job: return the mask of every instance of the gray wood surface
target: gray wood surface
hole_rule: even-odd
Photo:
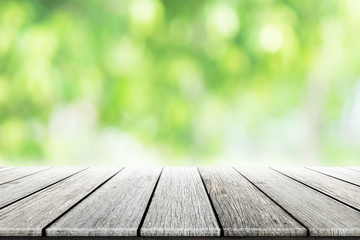
[[[308,168],[318,172],[334,177],[357,185],[360,186],[360,174],[356,171],[354,171],[350,169],[339,167],[310,167]]]
[[[360,212],[330,198],[300,183],[269,168],[237,168],[239,172],[251,181],[270,197],[284,208],[288,212],[303,224],[309,229],[310,236],[360,236]]]
[[[0,203],[0,208],[4,207],[4,206],[37,191],[54,183],[80,171],[85,168],[80,168],[76,167],[72,168],[63,168],[59,167],[57,168],[53,168],[47,169],[25,177],[0,185],[0,196],[1,194]]]
[[[304,168],[276,168],[274,169],[301,182],[339,200],[351,206],[360,210],[360,187],[354,185],[326,175]]]
[[[12,168],[8,170],[4,169],[6,171],[1,171],[0,174],[0,184],[2,184],[21,178],[44,170],[48,168],[44,167],[19,167],[17,168]]]
[[[222,229],[225,236],[250,238],[255,237],[262,239],[267,236],[277,239],[294,239],[300,239],[308,232],[313,236],[323,236],[319,239],[340,239],[345,236],[360,236],[360,212],[359,207],[360,189],[357,185],[360,173],[357,169],[341,168],[262,168],[237,168],[240,173],[232,168],[192,168],[165,168],[159,180],[161,168],[126,168],[118,172],[121,168],[50,168],[46,169],[34,168],[34,172],[29,175],[19,175],[19,168],[8,169],[0,172],[0,177],[8,181],[0,185],[0,240],[7,236],[15,237],[40,236],[48,235],[75,239],[84,236],[102,237],[145,238],[183,237],[194,236],[203,239],[219,236]]]
[[[346,167],[346,168],[356,171],[360,171],[360,167]]]
[[[307,230],[270,199],[236,171],[232,168],[228,167],[226,168],[201,168],[199,169],[218,215],[224,231],[224,236],[306,236]]]
[[[1,167],[0,170],[1,171],[9,170],[15,167]]]
[[[58,218],[62,214],[63,214],[97,187],[116,173],[120,169],[110,168],[90,168],[76,174],[54,185],[36,193],[9,206],[0,210],[0,236],[40,236],[44,228]]]
[[[251,237],[157,237],[147,236],[149,237],[135,236],[122,237],[114,236],[113,237],[107,236],[94,236],[90,237],[72,236],[42,237],[44,236],[33,236],[31,237],[0,237],[0,240],[42,240],[46,239],[61,240],[83,240],[87,239],[94,240],[216,240],[214,239],[223,240],[359,240],[359,237],[311,237],[309,236],[305,237],[301,236],[295,237],[263,237],[259,236],[259,237],[255,236]]]
[[[61,240],[83,240],[87,239],[94,240],[213,240],[217,239],[222,240],[359,240],[359,237],[311,237],[309,236],[305,237],[301,236],[295,237],[260,237],[255,236],[251,237],[154,237],[150,236],[146,237],[132,236],[124,237],[112,236],[114,237],[106,236],[94,236],[90,237],[72,236],[42,237],[44,236],[33,236],[31,237],[0,237],[0,240],[42,240],[46,239]]]
[[[220,229],[200,177],[197,169],[193,167],[187,168],[165,168],[160,179],[143,224],[141,231],[142,236],[220,236]]]
[[[136,236],[138,228],[152,193],[161,171],[161,168],[126,168],[119,173],[105,184],[99,189],[70,211],[48,228],[46,230],[47,236]]]

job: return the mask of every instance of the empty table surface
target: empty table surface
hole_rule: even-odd
[[[173,237],[223,238],[228,237],[268,239],[311,239],[316,236],[325,239],[357,239],[360,235],[360,168],[323,167],[309,168],[254,168],[232,167],[155,167],[151,168],[133,167],[68,167],[36,168],[14,167],[0,169],[0,239],[15,237],[21,238],[30,236],[67,238],[84,237],[160,238]]]

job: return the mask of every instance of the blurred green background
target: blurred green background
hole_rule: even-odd
[[[360,0],[302,0],[182,1],[136,0],[132,1],[109,0],[14,1],[0,0],[0,165],[359,165],[360,150]]]

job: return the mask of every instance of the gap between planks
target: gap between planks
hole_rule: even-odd
[[[89,196],[105,184],[114,177],[125,168],[123,167],[118,170],[120,171],[118,171],[103,182],[99,185],[96,187],[82,198],[77,202],[74,204],[64,212],[61,214],[56,218],[44,227],[41,232],[42,232],[41,236],[47,236],[46,231],[46,229],[56,222],[57,221],[63,216],[83,201]]]
[[[157,186],[162,175],[163,169],[162,168],[152,192],[147,204],[139,226],[137,232],[138,237],[145,239],[166,239],[170,237],[146,237],[140,236],[140,231],[148,212],[150,206],[157,188]],[[105,184],[112,178],[125,168],[122,168],[112,176],[102,183],[96,188],[85,196],[56,218],[53,221],[43,228],[42,232],[44,237],[46,235],[44,232],[48,227],[59,219],[73,208],[79,204],[88,197],[103,186]],[[203,188],[204,188],[217,221],[218,221],[218,225],[222,233],[224,231],[222,226],[217,212],[214,206],[208,190],[206,186],[202,174],[197,167],[197,171],[201,180]],[[303,225],[300,221],[287,211],[279,204],[267,194],[261,190],[258,186],[242,174],[235,168],[234,168],[236,172],[246,179],[250,183],[266,196],[273,202],[281,208],[290,216],[299,223],[305,228],[306,228],[309,236],[309,229]],[[277,169],[271,169],[289,178],[293,181],[299,182],[307,187],[317,191],[318,192],[332,198],[337,201],[343,204],[343,202],[333,198],[332,196],[324,193],[315,188],[276,170]],[[266,238],[260,237],[253,237],[260,240],[261,239],[310,239],[310,237],[270,237]],[[50,185],[45,187],[22,198],[17,200],[18,201],[46,188],[47,188],[64,180],[85,170],[86,169],[82,169],[82,170],[73,174]],[[338,237],[334,238],[324,237],[319,237],[315,239],[358,239],[360,238],[346,237]],[[199,237],[202,239],[212,239],[214,238],[208,237]],[[85,239],[80,237],[70,237],[70,238],[75,239]],[[109,239],[112,237],[98,237],[101,239]],[[254,239],[249,237],[241,238],[242,239]],[[5,237],[0,237],[0,240],[7,238]],[[235,239],[238,237],[233,237],[230,239]],[[131,236],[127,238],[132,239]],[[61,238],[60,236],[55,238]],[[12,239],[15,240],[14,236]],[[176,238],[180,239],[181,237]],[[331,177],[333,176],[327,175]],[[69,237],[65,237],[68,239]]]
[[[179,240],[215,240],[219,239],[226,240],[359,240],[359,237],[310,237],[312,236],[306,237],[302,236],[296,237],[263,237],[259,236],[249,237],[245,236],[245,237],[190,237],[147,237],[143,236],[139,237],[138,236],[126,237],[122,237],[114,236],[110,237],[106,236],[86,237],[74,236],[63,236],[53,237],[35,236],[30,237],[0,237],[0,240],[42,240],[46,239],[63,240],[121,240]]]
[[[234,167],[232,168],[237,172],[243,177],[259,191],[262,193],[278,206],[291,217],[298,223],[303,227],[306,229],[306,237],[309,237],[310,235],[310,231],[308,227],[307,227],[299,220],[292,214],[287,210],[285,208],[269,195],[261,189],[247,177],[240,172],[239,171],[239,170]]]
[[[202,182],[204,188],[210,203],[212,209],[216,219],[218,225],[220,229],[220,237],[223,237],[224,235],[224,230],[218,214],[212,200],[209,192],[204,181],[203,177],[200,171],[198,166],[197,169],[197,170]]]
[[[337,197],[333,194],[327,193],[319,188],[311,185],[302,181],[303,180],[298,179],[294,176],[292,176],[288,173],[285,171],[287,170],[283,171],[271,167],[271,169],[287,177],[304,185],[307,187],[312,189],[328,197],[357,211],[360,211],[360,209],[354,206],[349,203],[344,201]],[[341,183],[342,182],[346,184],[353,184],[348,182],[347,182],[329,175],[321,173],[322,172],[314,171],[313,169],[309,168],[306,168],[304,169],[313,170],[314,174],[320,174],[334,179],[340,182]],[[359,186],[355,185],[355,189],[356,188]]]
[[[215,215],[208,198],[207,193],[201,180],[201,177],[196,167],[180,167],[178,168],[170,167],[164,169],[156,191],[144,222],[140,232],[142,236],[162,237],[166,236],[179,237],[185,236],[200,237],[220,236],[220,228],[217,222]]]
[[[304,167],[311,170],[333,178],[352,184],[356,186],[360,187],[360,175],[358,171],[353,169],[346,168],[342,168],[340,169],[336,167]]]
[[[120,173],[115,176],[100,188],[95,191],[76,206],[65,214],[45,230],[47,236],[103,236],[137,236],[137,232],[142,218],[144,218],[144,213],[147,205],[149,205],[149,199],[154,190],[155,183],[159,179],[160,173],[162,168],[152,168],[151,172],[145,168],[124,168]]]
[[[311,188],[271,169],[267,168],[259,168],[254,171],[254,169],[244,168],[239,168],[238,171],[245,175],[263,190],[273,197],[280,204],[290,212],[305,225],[307,226],[310,232],[310,236],[338,237],[343,236],[355,236],[359,237],[360,231],[360,212],[349,207]],[[284,190],[286,190],[287,194],[283,194]]]
[[[75,171],[75,172],[56,181],[45,186],[35,190],[10,202],[7,203],[2,206],[0,206],[0,210],[5,208],[22,200],[26,198],[30,197],[35,194],[53,186],[67,179],[84,171],[89,168],[82,168],[84,169],[79,169],[79,171]],[[46,169],[43,171],[47,170],[49,169]],[[12,180],[15,181],[17,180]]]
[[[164,168],[161,168],[161,170],[156,182],[153,190],[150,196],[149,200],[147,204],[143,215],[138,228],[137,231],[137,236],[140,237],[141,235],[141,229],[143,225],[148,211],[150,206],[156,190]]]
[[[0,185],[6,184],[32,175],[42,172],[51,168],[52,167],[39,167],[41,168],[35,167],[19,167],[15,168],[4,168],[4,170],[0,169],[2,176],[1,174],[0,181]]]

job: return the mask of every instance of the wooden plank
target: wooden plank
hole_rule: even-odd
[[[135,236],[122,237],[112,236],[114,237],[104,236],[89,237],[73,236],[72,237],[66,236],[51,237],[35,236],[29,237],[14,237],[0,237],[0,240],[42,240],[46,239],[61,240],[83,240],[87,239],[94,240],[216,240],[214,239],[223,240],[359,240],[359,237],[309,237],[311,236],[305,237],[301,236],[295,237],[258,237],[254,236],[250,237],[195,237],[150,237],[152,236],[144,237]]]
[[[340,180],[327,175],[322,174],[305,168],[276,168],[276,170],[305,184],[316,189],[317,190],[324,193],[345,203],[351,206],[360,210],[360,187],[354,185]]]
[[[48,168],[49,167],[17,167],[19,168],[14,168],[0,172],[0,184],[3,184],[14,180],[19,179],[23,177],[28,176],[33,174],[44,170]]]
[[[87,239],[94,240],[213,240],[217,239],[222,240],[359,240],[359,237],[304,237],[298,236],[300,237],[255,237],[257,236],[249,237],[191,237],[150,237],[140,237],[136,236],[122,237],[112,236],[114,237],[104,236],[89,237],[71,236],[73,237],[65,236],[51,237],[35,236],[29,237],[15,237],[0,237],[0,240],[42,240],[46,239],[61,240],[83,240]]]
[[[360,171],[360,167],[347,167],[345,168],[350,169],[356,171]]]
[[[160,179],[149,208],[142,227],[140,230],[142,236],[220,236],[220,230],[214,213],[198,172],[193,166],[188,168],[165,168]]]
[[[46,187],[74,174],[86,168],[74,167],[72,168],[60,167],[57,168],[50,168],[32,175],[31,175],[0,185],[0,196],[1,194],[0,203],[0,209],[7,205],[15,201]]]
[[[356,171],[340,167],[308,167],[308,168],[321,173],[324,174],[343,180],[356,185],[360,186],[360,174]]]
[[[9,170],[15,167],[1,167],[0,169],[0,173],[2,171]]]
[[[63,214],[70,208],[85,197],[105,181],[115,174],[120,169],[110,168],[90,168],[45,189],[15,203],[5,208],[0,210],[0,236],[41,236],[44,228],[58,218],[62,214]]]
[[[161,171],[161,168],[126,168],[101,187],[100,189],[91,195],[48,228],[46,230],[46,235],[51,236],[137,236],[137,231],[152,193]]]
[[[307,230],[270,199],[236,171],[232,168],[199,168],[200,172],[213,203],[223,228],[225,236],[307,236]]]
[[[303,224],[309,229],[310,236],[360,236],[360,212],[328,197],[300,183],[269,168],[237,168],[238,171],[251,181],[259,188],[271,198],[279,204],[288,212]]]

